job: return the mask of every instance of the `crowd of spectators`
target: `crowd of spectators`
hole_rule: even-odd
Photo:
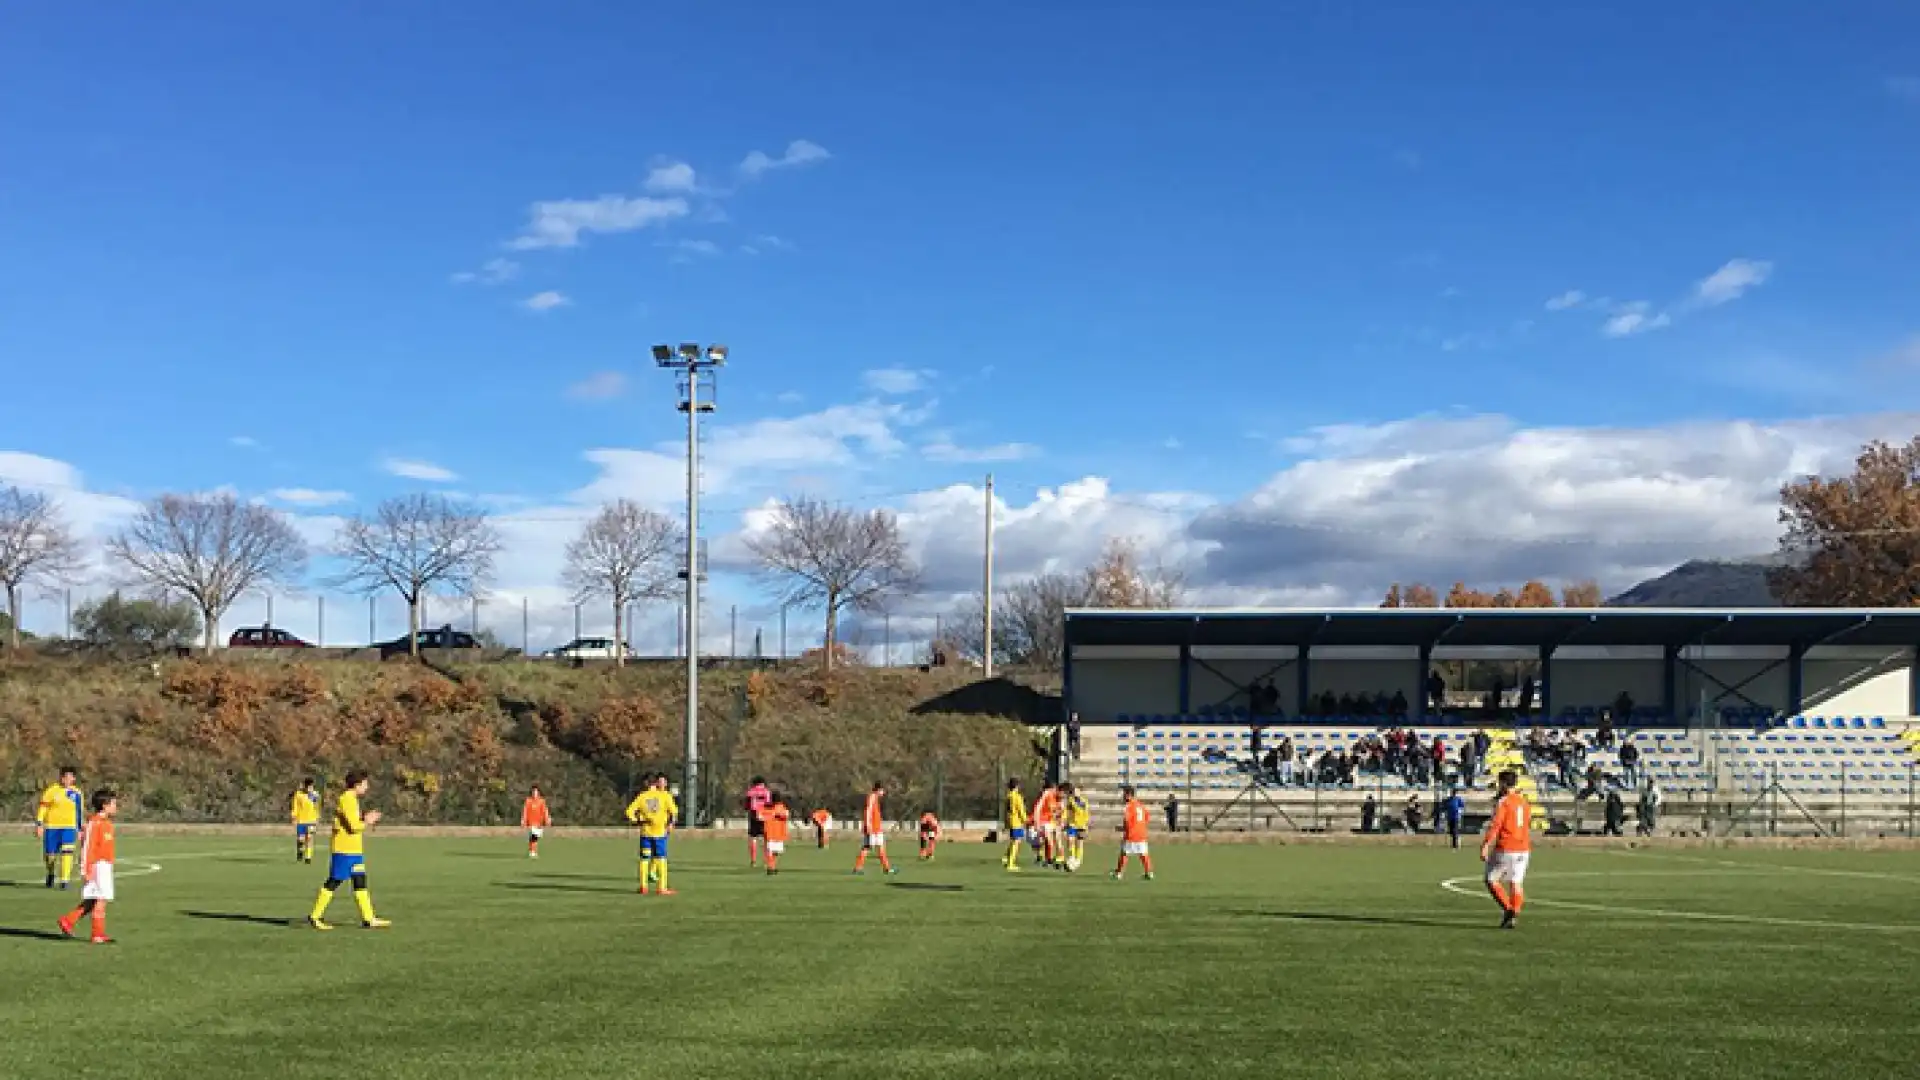
[[[1291,736],[1285,736],[1259,756],[1258,766],[1264,780],[1285,786],[1352,786],[1369,777],[1398,777],[1411,786],[1473,785],[1482,773],[1491,741],[1485,730],[1474,730],[1451,747],[1443,735],[1424,740],[1417,731],[1397,725],[1359,738],[1349,748],[1328,748],[1316,756],[1298,749]]]

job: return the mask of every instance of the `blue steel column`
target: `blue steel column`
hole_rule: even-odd
[[[1297,689],[1295,717],[1307,715],[1311,689],[1309,670],[1310,662],[1309,655],[1311,646],[1302,644],[1298,649],[1297,660]],[[1916,675],[1915,691],[1916,701],[1920,701],[1920,675]],[[1916,671],[1920,671],[1920,664],[1916,664]]]
[[[1191,645],[1183,643],[1179,646],[1178,661],[1178,687],[1177,698],[1178,712],[1183,716],[1190,713],[1191,667]]]
[[[1551,724],[1555,715],[1553,708],[1552,677],[1552,663],[1555,647],[1551,645],[1541,645],[1539,650],[1540,676],[1538,682],[1538,691],[1540,698],[1539,717],[1545,722]]]
[[[1663,647],[1663,707],[1667,714],[1674,722],[1686,726],[1677,701],[1678,667],[1679,646],[1669,644]]]
[[[1416,693],[1413,697],[1413,721],[1417,724],[1424,722],[1427,702],[1427,683],[1431,669],[1432,645],[1423,644],[1419,648]]]
[[[1802,712],[1804,696],[1804,662],[1808,647],[1798,644],[1790,645],[1788,660],[1788,716],[1797,716]]]
[[[1058,719],[1064,723],[1077,709],[1074,697],[1073,662],[1071,618],[1063,619],[1062,672],[1062,689],[1063,715]]]

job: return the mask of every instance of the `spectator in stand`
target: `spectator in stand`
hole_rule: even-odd
[[[1615,788],[1608,791],[1605,802],[1603,835],[1622,836],[1625,818],[1625,807],[1619,791]]]
[[[1407,830],[1410,834],[1418,834],[1420,830],[1421,813],[1420,802],[1418,794],[1411,794],[1408,798],[1404,811],[1404,819]]]
[[[1593,743],[1594,747],[1601,750],[1611,749],[1614,745],[1616,740],[1614,724],[1614,712],[1603,710],[1600,715]],[[1630,715],[1629,712],[1621,715]]]
[[[1613,704],[1612,711],[1613,715],[1619,718],[1622,723],[1631,723],[1635,704],[1629,693],[1623,689]]]
[[[1476,729],[1474,736],[1475,750],[1475,758],[1483,767],[1491,747],[1491,736],[1483,729]]]
[[[1294,783],[1296,750],[1291,736],[1284,736],[1276,750],[1278,779],[1281,784],[1290,786]]]
[[[1442,737],[1436,734],[1430,748],[1431,776],[1436,781],[1444,781],[1445,777],[1446,755],[1445,743]]]
[[[1607,781],[1604,772],[1599,762],[1594,762],[1587,769],[1585,779],[1585,785],[1576,796],[1577,800],[1592,797],[1600,797],[1602,788]]]
[[[1470,787],[1476,782],[1478,765],[1477,752],[1479,731],[1464,741],[1458,752],[1459,784],[1464,787]]]
[[[1269,748],[1260,762],[1260,772],[1263,779],[1272,782],[1278,782],[1280,775],[1280,759],[1279,748]]]
[[[1656,832],[1658,815],[1662,799],[1662,795],[1657,782],[1649,778],[1640,795],[1638,810],[1639,823],[1638,832],[1643,836],[1652,836]]]
[[[1073,761],[1077,761],[1081,758],[1082,736],[1081,720],[1077,712],[1072,712],[1069,717],[1066,725],[1069,755]]]
[[[1339,700],[1329,691],[1324,691],[1320,698],[1320,716],[1334,716],[1338,714]]]
[[[1388,701],[1387,714],[1396,720],[1405,720],[1409,714],[1410,708],[1409,702],[1403,691],[1397,689]]]
[[[1364,834],[1370,834],[1374,832],[1378,813],[1377,803],[1373,795],[1368,795],[1363,803],[1361,814],[1360,832]]]
[[[1164,805],[1164,812],[1168,833],[1177,832],[1180,808],[1177,795],[1170,793]]]
[[[1536,691],[1536,684],[1533,676],[1529,674],[1522,680],[1516,705],[1516,710],[1519,715],[1526,716],[1531,713]]]
[[[1622,741],[1618,753],[1622,774],[1622,782],[1631,787],[1638,788],[1640,780],[1639,767],[1640,753],[1636,744],[1629,739]]]
[[[1447,685],[1443,677],[1436,671],[1430,671],[1425,688],[1428,702],[1428,710],[1437,713],[1443,710]]]
[[[1457,787],[1441,805],[1451,847],[1456,849],[1460,847],[1459,840],[1465,808],[1465,801]]]

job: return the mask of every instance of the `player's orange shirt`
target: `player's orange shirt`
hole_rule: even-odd
[[[521,823],[523,827],[543,828],[551,825],[551,817],[546,801],[540,797],[529,797],[524,803]]]
[[[870,835],[876,835],[884,832],[884,822],[881,801],[881,796],[877,793],[870,793],[866,801],[863,819],[866,833]]]
[[[1494,852],[1515,853],[1531,852],[1531,808],[1525,797],[1517,790],[1502,797],[1498,802],[1488,826],[1486,837],[1486,846]]]
[[[830,813],[822,807],[812,813],[811,818],[816,827],[823,829],[831,819]]]
[[[784,803],[773,803],[759,813],[764,825],[765,839],[770,843],[786,843],[789,837],[789,823],[791,819],[791,812]]]
[[[919,821],[920,831],[937,836],[941,828],[938,818],[933,813],[924,813]]]
[[[1131,843],[1143,843],[1147,841],[1150,816],[1146,806],[1136,799],[1129,799],[1125,805],[1123,813],[1124,831],[1124,841]]]
[[[1056,789],[1046,788],[1031,807],[1031,821],[1037,825],[1051,824],[1058,814],[1060,798]]]
[[[104,815],[96,814],[87,822],[82,843],[82,860],[83,873],[91,880],[92,868],[99,863],[114,864],[116,855],[113,822]]]

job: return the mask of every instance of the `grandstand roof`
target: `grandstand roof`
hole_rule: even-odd
[[[1181,609],[1167,610],[1069,609],[1064,617],[1068,645],[1335,646],[1593,646],[1792,645],[1920,646],[1920,609],[1852,609],[1776,608],[1772,609],[1542,608],[1460,609],[1369,608],[1361,609]]]

